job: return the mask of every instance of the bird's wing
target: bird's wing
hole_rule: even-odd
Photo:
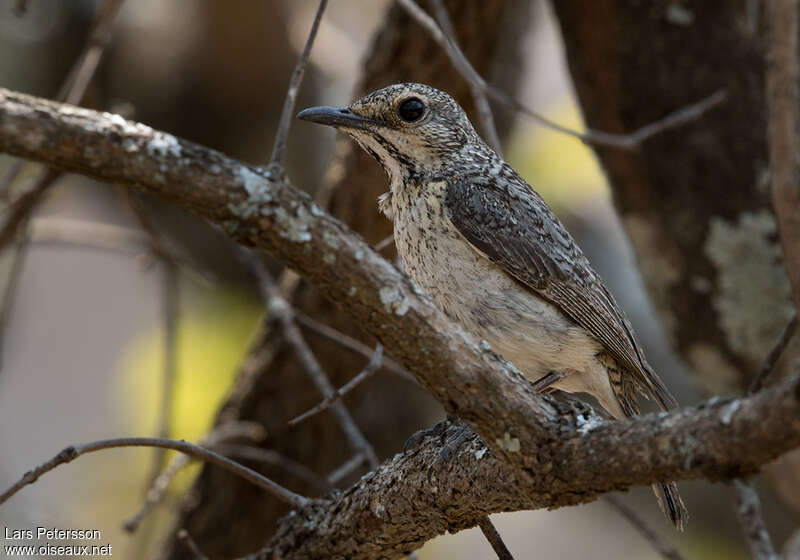
[[[674,407],[677,403],[663,383],[647,363],[628,321],[575,241],[541,198],[512,168],[505,164],[498,178],[484,175],[466,175],[448,180],[446,201],[449,217],[455,227],[467,241],[508,274],[556,306],[568,317],[584,328],[599,341],[618,363],[632,374],[638,382],[652,394],[663,409]]]

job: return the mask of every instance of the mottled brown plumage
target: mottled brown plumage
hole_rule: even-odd
[[[575,241],[539,195],[477,135],[464,112],[448,94],[422,84],[397,84],[377,91],[346,107],[323,107],[304,110],[299,117],[343,129],[383,166],[390,178],[391,190],[380,200],[380,208],[394,221],[396,245],[406,271],[452,318],[482,337],[534,381],[554,371],[567,374],[553,386],[566,391],[590,393],[617,419],[638,414],[637,390],[645,390],[666,410],[677,403],[648,363],[627,319]],[[679,529],[687,516],[674,483],[653,485],[663,510]]]

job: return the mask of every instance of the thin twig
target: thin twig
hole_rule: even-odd
[[[94,46],[92,36],[101,33],[105,36],[109,35],[113,20],[123,0],[106,0],[101,6],[95,20],[92,33],[82,54],[73,66],[70,75],[64,83],[57,99],[75,104],[81,100],[105,50],[105,45]],[[42,166],[33,186],[10,205],[8,216],[0,231],[0,251],[12,243],[21,231],[26,230],[30,218],[44,195],[60,176],[61,172]],[[0,348],[2,348],[10,306],[15,294],[18,278],[10,277],[3,295],[0,323]],[[10,198],[11,185],[20,174],[24,163],[20,161],[13,165],[3,181],[1,194],[6,200]],[[23,261],[19,258],[26,256],[27,232],[20,239],[12,273],[18,275]],[[22,1],[17,7],[27,8]],[[72,75],[82,77],[73,81]],[[87,56],[91,50],[92,56]]]
[[[196,560],[207,560],[207,558],[202,552],[194,540],[186,529],[180,529],[176,535],[179,541],[184,544],[191,553]]]
[[[497,555],[499,560],[513,560],[513,556],[506,546],[496,528],[493,524],[488,516],[484,516],[479,521],[479,526],[483,534],[490,544],[492,548]]]
[[[103,440],[68,447],[46,462],[25,473],[21,479],[0,495],[1,505],[25,486],[35,483],[39,477],[60,465],[69,463],[81,455],[107,449],[123,447],[159,447],[178,451],[225,469],[261,488],[292,507],[302,507],[310,500],[281,486],[257,472],[210,450],[182,440],[171,440],[160,438],[129,437]]]
[[[334,391],[332,395],[326,398],[317,405],[300,415],[289,421],[289,425],[293,426],[306,419],[328,409],[332,403],[340,399],[369,377],[373,375],[380,365],[383,353],[383,346],[378,343],[370,360],[363,370],[340,388]]]
[[[153,479],[146,494],[145,499],[139,509],[124,522],[123,529],[127,532],[132,533],[136,531],[147,514],[162,501],[169,486],[174,479],[193,459],[190,455],[179,454],[172,459],[160,474]],[[263,426],[254,422],[231,422],[216,428],[203,437],[199,444],[227,456],[231,455],[220,450],[217,444],[231,439],[244,437],[253,441],[261,441],[266,435]]]
[[[489,145],[502,157],[502,147],[496,127],[493,113],[487,98],[487,84],[470,63],[458,45],[455,32],[446,8],[442,0],[431,0],[435,15],[456,60],[461,67],[469,76],[468,80],[475,105],[484,131],[487,136]]]
[[[151,510],[163,500],[167,490],[174,479],[192,460],[191,456],[180,454],[172,458],[163,471],[153,478],[145,495],[145,498],[138,510],[123,523],[123,528],[127,533],[132,533],[136,532],[144,519]]]
[[[752,381],[748,389],[748,394],[754,393],[760,390],[768,380],[776,364],[791,340],[793,335],[796,330],[798,322],[796,313],[785,327],[778,341],[766,357],[758,374]]]
[[[734,499],[737,515],[744,532],[751,556],[753,560],[779,560],[773,546],[762,515],[758,494],[748,481],[742,478],[736,478],[731,481],[734,489]]]
[[[0,183],[0,200],[7,201],[10,197],[10,188],[18,176],[20,175],[26,161],[27,160],[19,159],[13,163]]]
[[[80,103],[110,43],[111,31],[115,18],[123,4],[124,0],[105,0],[97,12],[86,44],[83,51],[69,74],[57,96],[57,100],[76,105]]]
[[[138,197],[128,191],[117,191],[127,203],[142,229],[147,233],[151,252],[159,259],[163,267],[162,290],[162,305],[164,325],[164,364],[161,377],[162,389],[159,407],[158,428],[158,437],[169,438],[174,406],[174,390],[177,373],[177,321],[179,310],[179,288],[178,267],[171,253],[166,247],[155,225]],[[166,465],[166,451],[162,449],[154,449],[150,473],[146,488],[150,488]]]
[[[335,389],[294,321],[293,310],[289,303],[281,296],[274,282],[257,254],[245,255],[245,260],[258,282],[269,318],[276,321],[280,324],[287,341],[294,351],[303,367],[326,400],[334,395]],[[355,422],[348,410],[340,401],[334,401],[330,408],[356,452],[361,452],[371,468],[377,467],[378,460],[374,450]]]
[[[611,147],[634,151],[644,141],[657,134],[695,120],[713,107],[723,102],[727,97],[727,92],[721,89],[700,101],[677,110],[661,119],[626,134],[619,134],[596,131],[590,129],[583,133],[556,123],[527,107],[503,91],[486,83],[459,50],[451,44],[434,20],[413,0],[398,0],[408,13],[428,31],[436,42],[440,44],[448,54],[455,67],[471,86],[482,89],[487,96],[505,104],[519,112],[531,117],[541,124],[556,131],[572,136],[590,145]]]
[[[12,243],[18,234],[26,226],[31,215],[45,193],[60,176],[61,172],[42,166],[38,175],[30,189],[15,200],[9,207],[7,212],[8,216],[0,230],[0,251]]]
[[[314,319],[298,310],[295,310],[295,319],[298,324],[307,329],[336,343],[343,347],[368,358],[372,356],[374,352],[370,347],[356,339],[345,334]],[[381,361],[381,366],[411,382],[418,385],[417,379],[398,363],[384,355]]]
[[[251,445],[233,444],[221,444],[213,446],[215,450],[227,456],[266,464],[278,467],[306,482],[322,495],[333,489],[332,485],[324,478],[301,463],[290,458],[274,450],[257,447]]]
[[[270,161],[270,167],[283,172],[285,163],[288,132],[293,119],[297,95],[303,79],[305,70],[321,19],[327,5],[327,0],[320,0],[320,2],[302,53],[293,71],[282,111]]]
[[[344,479],[363,464],[364,460],[363,454],[359,453],[349,459],[344,463],[338,467],[327,476],[326,479],[329,484],[334,486]]]
[[[604,501],[629,521],[629,522],[651,545],[663,558],[670,560],[685,560],[684,556],[664,538],[650,527],[638,514],[626,504],[613,495],[604,495]]]

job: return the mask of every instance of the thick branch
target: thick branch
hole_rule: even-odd
[[[440,438],[427,438],[419,447],[403,455],[398,455],[342,494],[327,500],[317,500],[283,519],[268,549],[253,558],[302,558],[323,555],[352,558],[394,557],[410,551],[434,536],[475,525],[481,517],[494,512],[549,508],[592,501],[602,492],[669,478],[722,478],[735,473],[757,469],[757,463],[766,459],[763,439],[769,431],[785,424],[799,410],[798,391],[800,384],[796,380],[745,399],[726,402],[714,401],[668,415],[654,413],[632,422],[603,422],[593,429],[580,415],[587,413],[583,402],[558,403],[571,411],[549,425],[554,433],[562,433],[558,439],[540,442],[535,460],[522,472],[497,459],[478,438],[460,448],[449,464],[436,466],[440,451]],[[800,432],[800,421],[795,421],[789,438],[797,443]],[[769,446],[774,450],[783,444],[770,436]],[[760,425],[759,419],[769,417],[770,428]],[[302,529],[295,520],[303,518]],[[750,452],[757,447],[757,457]]]
[[[481,515],[502,510],[566,505],[590,501],[600,493],[655,481],[703,477],[715,479],[752,472],[767,461],[800,444],[798,381],[785,382],[753,397],[619,423],[604,423],[582,402],[561,403],[537,394],[526,380],[491,351],[480,346],[427,301],[406,278],[355,235],[286,182],[265,175],[219,153],[112,115],[66,106],[0,89],[0,150],[102,180],[132,186],[179,204],[219,225],[243,242],[271,252],[344,308],[384,345],[451,413],[455,413],[479,433],[492,451],[481,458],[474,452],[474,466],[447,469],[446,484],[436,484],[436,494],[423,480],[431,463],[424,451],[397,458],[333,501],[317,501],[297,519],[316,516],[321,522],[297,524],[287,517],[274,541],[277,550],[296,551],[295,546],[335,546],[322,540],[339,536],[338,547],[352,546],[351,552],[377,546],[399,552],[404,547],[412,548],[442,530],[474,524]],[[373,516],[365,528],[371,539],[358,543],[349,523],[346,529],[336,521],[359,499],[352,515]],[[421,494],[408,502],[383,498],[408,484]],[[408,521],[414,530],[395,542],[385,532]],[[320,533],[304,544],[293,537],[309,529]],[[426,507],[424,488],[429,488],[436,507]],[[384,524],[374,511],[392,520]]]

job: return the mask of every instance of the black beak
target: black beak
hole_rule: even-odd
[[[354,113],[347,107],[318,106],[306,109],[298,113],[297,117],[301,119],[320,124],[336,127],[341,127],[359,129],[367,129],[369,124],[376,124],[370,119],[362,117]]]

